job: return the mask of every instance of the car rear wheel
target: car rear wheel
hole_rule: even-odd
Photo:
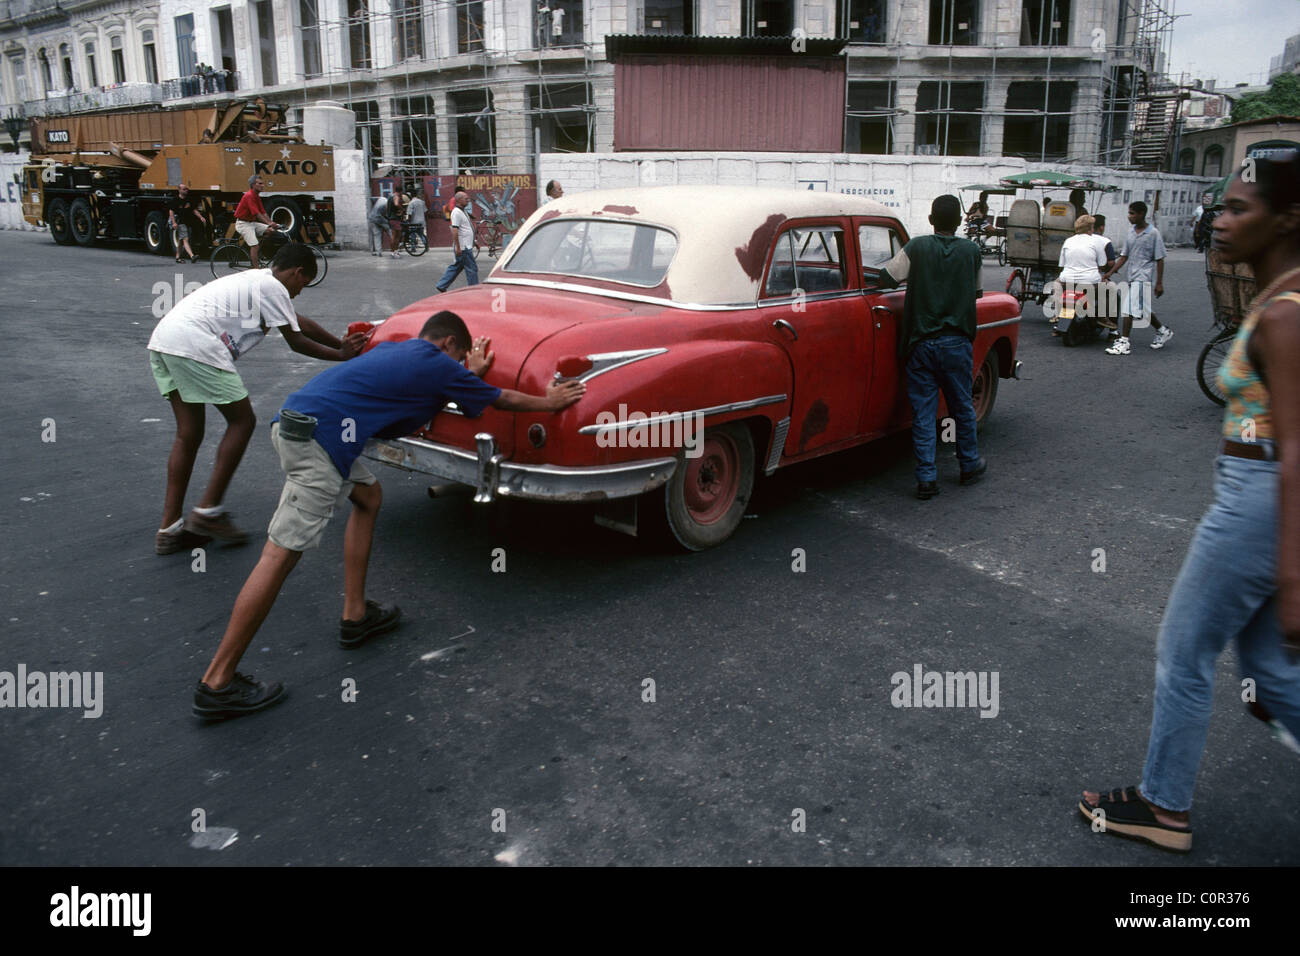
[[[84,198],[78,198],[72,202],[70,209],[70,219],[71,231],[74,241],[79,245],[86,247],[93,245],[96,239],[96,226],[93,212],[88,201]]]
[[[160,211],[155,211],[148,214],[145,224],[145,240],[148,250],[157,255],[166,255],[172,248],[171,234],[167,215]]]
[[[52,238],[58,245],[69,245],[74,243],[71,227],[69,205],[66,200],[59,198],[52,201],[48,208],[48,224]]]
[[[976,416],[977,427],[983,424],[993,409],[998,389],[998,360],[996,350],[990,347],[983,362],[976,374],[972,386],[972,402]]]
[[[731,536],[740,524],[751,495],[755,476],[754,444],[751,434],[743,424],[734,422],[705,430],[697,457],[682,457],[663,494],[662,507],[663,524],[674,542],[685,550],[698,551],[718,545]],[[653,505],[656,495],[651,495],[647,501]]]

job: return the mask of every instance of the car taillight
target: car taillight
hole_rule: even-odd
[[[593,366],[593,362],[589,357],[581,356],[568,356],[560,359],[557,364],[557,377],[564,378],[575,378],[590,370]]]

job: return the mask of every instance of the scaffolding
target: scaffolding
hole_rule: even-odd
[[[319,98],[340,100],[358,113],[358,146],[366,150],[371,170],[380,165],[406,177],[487,172],[536,172],[544,135],[551,151],[589,152],[595,149],[597,114],[595,90],[601,74],[593,51],[591,24],[582,22],[582,2],[536,1],[531,25],[525,31],[479,0],[395,0],[387,11],[371,11],[367,0],[351,0],[345,9],[356,15],[337,19],[319,16],[318,0],[293,0],[299,5],[295,23],[298,50],[312,50],[316,71],[303,70],[298,86],[304,104]],[[376,57],[376,42],[387,44],[390,56]],[[503,124],[512,124],[514,136],[501,136]]]

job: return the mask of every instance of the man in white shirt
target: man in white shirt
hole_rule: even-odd
[[[557,5],[551,9],[552,32],[555,42],[558,43],[563,34],[563,21],[567,12],[561,7]]]
[[[155,553],[169,554],[213,538],[240,544],[248,537],[232,523],[221,503],[257,422],[243,382],[235,368],[235,361],[261,342],[271,328],[278,328],[294,352],[336,362],[357,355],[366,340],[362,333],[340,340],[306,317],[296,314],[291,301],[316,276],[317,266],[309,248],[293,242],[279,251],[268,269],[250,269],[212,281],[182,299],[160,320],[148,343],[150,365],[159,391],[171,404],[178,427],[167,466],[167,485],[162,523],[156,536]],[[205,428],[205,404],[214,404],[228,424],[219,446],[208,487],[187,520],[182,520],[184,499]]]
[[[1096,243],[1093,235],[1094,217],[1082,214],[1075,220],[1075,234],[1063,242],[1058,262],[1060,267],[1059,284],[1067,289],[1077,289],[1087,294],[1090,306],[1097,301],[1097,286],[1101,278],[1101,268],[1106,266],[1104,248]]]
[[[474,238],[473,224],[465,210],[469,203],[468,193],[459,189],[454,196],[455,207],[452,211],[451,219],[454,259],[436,285],[437,292],[443,293],[463,270],[466,275],[466,285],[477,285],[479,281],[473,246]]]

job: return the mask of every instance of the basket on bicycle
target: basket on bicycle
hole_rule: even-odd
[[[1250,266],[1245,263],[1230,264],[1223,261],[1220,253],[1212,247],[1206,252],[1206,275],[1212,303],[1214,325],[1225,329],[1238,326],[1247,313],[1250,305],[1257,292],[1256,282]]]

